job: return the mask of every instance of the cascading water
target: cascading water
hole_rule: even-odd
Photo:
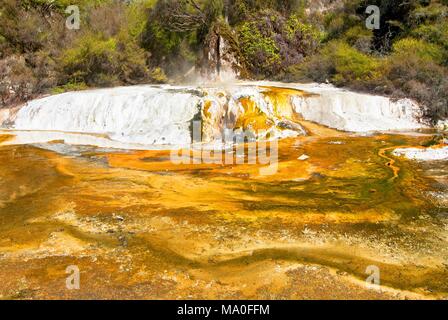
[[[176,147],[188,145],[192,142],[193,121],[202,121],[202,142],[213,142],[223,136],[225,130],[250,131],[255,138],[265,139],[279,138],[303,134],[304,130],[297,124],[288,126],[284,123],[292,123],[269,98],[265,93],[269,90],[253,86],[235,86],[224,89],[163,86],[135,86],[64,93],[31,101],[21,108],[14,117],[10,117],[7,122],[11,123],[10,128],[21,132],[18,136],[25,143],[63,139],[68,143],[85,144],[124,148],[139,148],[143,146],[163,146]],[[292,110],[292,99],[288,96],[287,109]],[[91,136],[78,135],[82,133]],[[108,144],[106,138],[110,139]]]
[[[296,98],[294,103],[296,107],[296,111],[302,115],[304,119],[316,122],[339,130],[357,132],[397,130],[415,129],[423,125],[416,120],[420,117],[420,109],[414,102],[408,99],[393,101],[385,97],[356,94],[349,95],[338,92],[331,95],[320,95],[319,98]]]
[[[356,132],[400,130],[412,130],[426,127],[426,124],[422,122],[422,109],[416,102],[410,99],[399,99],[395,100],[387,97],[352,92],[342,89],[336,88],[330,85],[320,84],[287,84],[290,87],[311,93],[311,95],[297,96],[293,97],[294,111],[300,114],[304,120],[312,121],[338,130]]]
[[[147,87],[137,87],[119,88],[66,93],[32,101],[25,105],[18,113],[13,128],[20,130],[40,130],[107,134],[113,140],[128,143],[151,144],[185,144],[189,142],[190,136],[190,122],[200,110],[199,108],[200,98],[192,93],[177,91],[171,91],[163,88]]]
[[[304,85],[264,83],[241,83],[230,86],[216,87],[136,86],[63,93],[31,101],[18,110],[17,115],[11,115],[2,123],[8,124],[8,128],[15,130],[16,138],[14,142],[31,143],[63,140],[67,143],[93,145],[107,147],[137,149],[144,148],[170,148],[186,146],[193,142],[193,121],[201,121],[201,141],[206,143],[220,140],[226,130],[231,130],[237,133],[251,133],[255,139],[274,139],[302,135],[306,133],[299,123],[300,118],[341,130],[359,132],[385,130],[416,129],[424,126],[418,121],[419,107],[409,99],[394,101],[384,97],[353,93],[329,86],[312,84]]]

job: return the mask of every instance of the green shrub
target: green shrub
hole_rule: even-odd
[[[341,41],[332,41],[323,48],[320,54],[308,60],[303,69],[306,75],[312,79],[318,81],[323,81],[328,80],[339,86],[352,85],[362,82],[368,83],[377,80],[380,76],[379,69],[380,63],[378,59],[362,53],[349,45]]]
[[[443,55],[443,63],[448,66],[448,21],[444,21],[439,23],[433,23],[423,24],[414,29],[411,34],[415,37],[440,46],[444,50]]]
[[[69,82],[69,83],[59,86],[52,88],[51,93],[54,94],[58,94],[71,91],[79,91],[88,89],[88,86],[83,82]]]
[[[149,72],[147,65],[147,61],[149,56],[126,31],[122,31],[117,37],[116,53],[118,62],[118,71],[117,76],[121,83],[128,84],[135,84],[147,81]]]
[[[48,44],[48,40],[51,36],[51,31],[52,31],[47,22],[38,9],[32,7],[27,10],[23,9],[25,4],[21,1],[11,0],[2,0],[0,8],[0,35],[8,45],[9,49],[15,53],[20,53],[31,52],[39,50]],[[55,20],[57,20],[57,16],[55,16]]]
[[[90,33],[76,40],[71,48],[63,52],[60,60],[63,71],[68,77],[68,82],[84,82],[90,85],[112,85],[117,68],[116,49],[117,44],[115,39],[104,39],[99,35]],[[105,80],[104,75],[109,75],[111,79],[107,83],[99,83],[99,79],[102,82]]]
[[[446,49],[448,49],[448,21],[438,24],[424,24],[420,25],[412,31],[412,35],[416,37],[427,41],[433,43],[438,44],[442,46]]]
[[[401,41],[395,44],[393,54],[386,58],[385,68],[387,77],[395,89],[395,94],[404,97],[408,97],[418,100],[425,108],[425,114],[428,119],[436,120],[448,116],[448,70],[439,64],[440,56],[440,51],[437,46],[430,45],[422,40],[414,40],[410,41]]]
[[[0,61],[0,106],[3,106],[12,103],[25,100],[31,98],[34,91],[37,80],[34,76],[31,68],[26,63],[24,58],[20,56],[10,56]]]
[[[247,20],[254,13],[258,12],[262,10],[273,10],[279,12],[283,14],[289,14],[296,11],[299,11],[304,4],[302,1],[292,0],[284,0],[280,1],[276,0],[229,0],[229,16],[231,25],[235,25],[243,22]]]
[[[424,60],[433,61],[437,63],[441,63],[444,58],[444,53],[442,49],[437,45],[426,42],[426,41],[413,38],[405,38],[398,41],[393,44],[393,55],[399,56],[400,58],[405,59],[411,55],[416,55]]]
[[[63,52],[60,61],[63,72],[67,77],[66,82],[83,82],[91,86],[108,86],[120,83],[127,83],[131,84],[140,82],[147,78],[148,71],[146,67],[146,62],[145,53],[124,31],[115,38],[105,38],[98,34],[89,33],[79,38],[70,48]]]
[[[344,35],[343,38],[347,43],[360,51],[364,53],[370,53],[372,50],[373,32],[363,26],[357,25],[347,30]]]
[[[140,38],[146,27],[148,20],[147,21],[148,10],[152,8],[155,4],[157,0],[143,0],[131,2],[129,6],[126,9],[126,15],[127,25],[126,27],[128,31],[129,35],[135,39],[140,39]]]
[[[246,21],[240,24],[237,29],[240,48],[245,61],[247,61],[249,71],[258,76],[269,76],[275,79],[282,77],[283,73],[291,66],[300,63],[307,56],[314,53],[324,36],[323,33],[294,14],[286,17],[274,10],[264,10],[254,14]]]
[[[160,67],[157,67],[152,70],[151,69],[150,76],[151,80],[156,83],[167,83],[168,81],[168,79],[165,73]]]
[[[324,12],[323,21],[323,26],[327,34],[327,39],[328,41],[336,39],[343,37],[344,33],[351,28],[358,26],[363,25],[363,21],[364,17],[356,15],[356,11],[360,4],[361,1],[357,0],[344,0],[344,6],[336,6],[333,10],[329,10]]]
[[[182,39],[180,35],[174,32],[168,30],[158,21],[148,21],[147,29],[144,37],[144,42],[147,49],[153,52],[155,58],[157,63],[161,63],[165,58],[176,54],[178,52]]]
[[[446,3],[444,4],[437,3],[434,1],[430,5],[426,6],[419,6],[410,13],[410,18],[413,22],[417,24],[422,23],[429,20],[445,19],[448,15],[448,8]]]
[[[262,34],[258,28],[255,22],[244,22],[238,29],[238,37],[241,48],[241,51],[251,70],[255,74],[272,74],[279,70],[281,62],[279,50],[274,40],[269,36]]]
[[[347,44],[342,42],[331,43],[324,51],[324,54],[334,59],[335,67],[335,74],[331,80],[337,85],[345,85],[349,83],[364,81],[368,82],[379,78],[378,70],[379,64],[378,60],[360,52]]]
[[[338,86],[345,86],[360,90],[370,90],[384,84],[384,76],[383,63],[381,59],[363,53],[342,41],[331,41],[321,49],[319,53],[310,57],[302,64],[293,66],[288,69],[287,78],[290,81],[296,81],[311,80],[319,82],[331,82]]]

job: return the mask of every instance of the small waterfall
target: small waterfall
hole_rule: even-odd
[[[106,134],[113,140],[129,143],[150,144],[185,144],[190,142],[190,122],[200,110],[200,98],[191,93],[154,87],[126,87],[65,93],[31,101],[24,106],[18,113],[13,128],[19,130],[39,130]]]
[[[207,143],[221,142],[226,132],[232,131],[236,135],[243,135],[248,138],[261,140],[276,139],[307,134],[298,121],[305,119],[339,130],[358,132],[414,129],[425,127],[418,120],[421,114],[419,106],[409,99],[393,101],[389,98],[351,92],[324,85],[311,84],[307,85],[272,83],[258,83],[250,82],[221,87],[137,86],[70,92],[34,100],[29,102],[16,112],[3,115],[3,124],[16,131],[15,143],[31,143],[63,140],[67,143],[93,145],[105,147],[137,149],[142,148],[165,148],[183,147],[196,142],[194,128],[199,128],[200,142]],[[201,121],[199,127],[194,121]]]
[[[292,113],[292,96],[287,98],[287,106],[280,108],[268,95],[268,89],[255,86],[234,86],[223,89],[219,88],[203,88],[164,86],[135,86],[64,93],[30,101],[20,109],[14,119],[10,118],[6,121],[13,124],[9,128],[19,131],[41,131],[42,140],[59,137],[64,133],[68,141],[86,141],[86,144],[95,144],[90,137],[85,139],[76,133],[96,135],[97,145],[105,146],[104,136],[111,140],[111,147],[123,146],[125,144],[136,144],[140,146],[184,146],[192,143],[193,129],[193,121],[202,121],[201,132],[202,142],[213,142],[222,138],[225,131],[230,129],[242,133],[249,131],[255,139],[272,139],[298,135],[305,133],[298,124],[288,127],[283,124],[288,122],[288,114]],[[40,142],[37,134],[22,133],[22,142],[28,137],[33,142]],[[288,108],[289,112],[278,112]]]

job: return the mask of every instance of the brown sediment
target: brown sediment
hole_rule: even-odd
[[[14,137],[14,135],[8,134],[4,134],[0,133],[0,145],[4,142],[12,140]]]

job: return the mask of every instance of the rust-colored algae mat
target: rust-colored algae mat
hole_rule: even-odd
[[[448,291],[448,246],[447,207],[429,197],[441,188],[429,172],[423,165],[392,156],[387,152],[395,146],[419,145],[429,137],[397,135],[354,136],[302,121],[310,136],[286,139],[279,142],[278,169],[274,175],[260,176],[261,164],[174,164],[170,159],[170,151],[115,151],[92,148],[76,150],[74,146],[58,153],[45,148],[45,144],[0,146],[0,297],[6,299],[245,299],[367,299],[444,298]],[[365,282],[368,266],[377,266],[381,272],[381,290],[369,288]],[[80,289],[67,289],[67,266],[76,266],[80,272]],[[438,163],[440,171],[447,170],[446,164]],[[306,160],[298,160],[303,155],[309,156]]]

